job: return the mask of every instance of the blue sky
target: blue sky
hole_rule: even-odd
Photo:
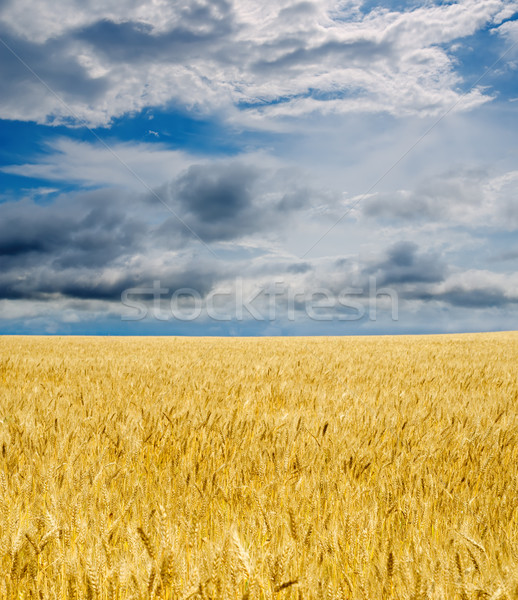
[[[518,4],[517,0],[402,1],[322,0],[261,2],[222,0],[177,2],[0,0],[0,74],[4,83],[0,103],[0,333],[162,335],[318,335],[433,333],[518,329]]]

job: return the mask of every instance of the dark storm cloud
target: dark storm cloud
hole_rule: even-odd
[[[191,54],[197,54],[204,49],[229,35],[233,28],[231,15],[228,8],[221,14],[215,15],[211,6],[194,5],[182,14],[183,24],[161,34],[153,33],[153,28],[148,24],[134,21],[118,22],[103,20],[92,24],[72,34],[71,37],[86,42],[111,60],[126,63],[148,62],[150,60],[160,60],[170,62],[183,62]]]
[[[128,287],[145,286],[156,280],[173,291],[182,287],[193,287],[203,296],[218,281],[229,274],[200,258],[194,265],[190,256],[199,243],[193,232],[206,243],[221,241],[237,241],[249,234],[268,234],[283,224],[285,218],[304,202],[285,202],[286,196],[308,197],[303,194],[299,176],[296,191],[290,192],[286,174],[277,177],[268,171],[237,162],[193,165],[158,193],[177,215],[171,215],[155,197],[130,195],[111,189],[105,189],[61,196],[50,204],[40,205],[28,199],[0,204],[0,298],[52,299],[59,296],[87,300],[119,300],[122,291]],[[310,266],[302,263],[295,265],[284,265],[283,271],[305,272]],[[173,265],[168,257],[171,251],[175,251]]]
[[[437,302],[447,306],[477,309],[504,307],[518,300],[497,275],[484,272],[459,272],[457,281],[454,272],[438,254],[420,249],[414,242],[402,241],[388,247],[380,259],[362,261],[352,257],[334,259],[329,265],[264,258],[252,264],[237,258],[221,262],[199,251],[200,245],[178,220],[166,213],[163,206],[143,196],[129,196],[121,192],[106,189],[59,197],[52,204],[38,205],[28,200],[0,204],[0,299],[51,301],[61,298],[83,302],[92,301],[120,302],[122,293],[129,288],[150,288],[156,280],[169,296],[181,288],[191,288],[204,297],[216,286],[242,275],[245,263],[247,277],[260,279],[286,276],[287,285],[294,274],[306,292],[323,288],[337,296],[352,287],[364,290],[356,299],[365,299],[370,289],[370,276],[376,276],[376,289],[392,288],[402,301]],[[204,241],[238,241],[250,232],[261,237],[269,234],[287,218],[296,216],[296,210],[287,211],[282,199],[291,194],[298,195],[303,188],[300,177],[295,192],[281,187],[288,187],[286,179],[243,163],[234,162],[225,164],[193,165],[163,189],[168,192],[164,196],[181,218],[194,227],[198,235],[210,235]],[[152,301],[149,291],[143,294],[136,291],[135,299]]]
[[[421,253],[416,243],[403,241],[391,246],[387,252],[386,258],[369,269],[370,273],[377,276],[379,285],[394,285],[428,283],[436,283],[444,280],[447,274],[447,266],[435,253]]]
[[[101,254],[105,263],[125,249],[131,247],[145,232],[144,226],[135,219],[127,216],[120,205],[120,199],[114,193],[92,192],[68,200],[62,199],[51,205],[41,206],[27,200],[0,205],[0,258],[5,264],[28,255],[40,256],[43,260],[58,264],[73,255],[73,265],[90,266],[100,263]],[[107,203],[107,195],[111,201]]]
[[[385,258],[374,262],[351,258],[342,258],[333,261],[329,271],[317,275],[313,280],[313,288],[326,288],[337,296],[345,289],[356,288],[354,299],[367,299],[373,283],[379,294],[383,294],[387,291],[396,295],[402,307],[406,301],[417,302],[416,306],[429,304],[455,308],[480,309],[504,308],[518,303],[515,274],[510,275],[508,282],[502,274],[487,271],[471,270],[466,271],[448,263],[438,254],[420,250],[417,244],[410,242],[400,242],[389,247],[385,252]]]
[[[0,36],[10,49],[0,43],[0,80],[9,84],[3,86],[0,105],[12,100],[18,99],[23,105],[29,102],[36,102],[41,100],[41,94],[46,94],[45,90],[35,76],[20,60],[24,61],[55,93],[62,94],[65,100],[73,99],[91,103],[100,98],[107,90],[109,86],[108,80],[102,77],[91,78],[85,69],[69,51],[63,40],[57,39],[51,39],[44,43],[40,44],[14,37],[7,32],[0,29]],[[32,86],[37,86],[40,94],[36,94]],[[28,99],[28,95],[34,96]]]
[[[0,204],[0,298],[43,298],[54,294],[84,296],[80,289],[89,289],[88,297],[97,298],[116,295],[120,285],[127,285],[116,276],[112,283],[103,282],[102,277],[104,270],[141,248],[149,229],[135,214],[129,214],[124,210],[122,197],[113,191],[102,190],[60,198],[50,205],[38,205],[28,200]]]
[[[119,277],[116,281],[108,282],[100,280],[99,274],[94,271],[79,269],[54,270],[43,266],[34,267],[23,275],[12,271],[0,274],[0,298],[13,299],[40,300],[51,300],[60,297],[70,297],[80,299],[105,300],[119,300],[123,289],[139,284],[138,279],[130,277]]]
[[[314,289],[326,289],[337,297],[344,293],[350,293],[359,299],[367,299],[373,289],[393,291],[401,300],[424,299],[427,295],[431,300],[435,288],[444,282],[450,271],[450,266],[437,254],[420,250],[417,244],[405,240],[389,246],[379,258],[357,256],[341,257],[332,260],[327,268],[323,265],[318,269],[314,269],[309,279]]]
[[[194,165],[171,183],[168,189],[168,196],[170,203],[181,216],[183,221],[204,240],[208,242],[235,240],[244,236],[260,232],[270,232],[283,225],[285,218],[290,214],[308,205],[310,193],[300,185],[295,184],[282,173],[272,178],[271,173],[246,164],[236,162],[231,164]],[[176,217],[169,217],[157,231],[157,234],[173,240],[175,235],[188,236],[190,232],[184,227],[179,227]]]
[[[239,220],[240,216],[252,205],[252,188],[259,174],[256,169],[240,165],[234,165],[224,168],[196,165],[189,168],[187,172],[176,180],[172,190],[173,196],[177,198],[187,212],[194,215],[198,222],[206,223],[221,222]]]
[[[182,265],[182,269],[173,273],[170,266],[164,265],[159,267],[143,269],[119,269],[115,275],[108,279],[103,271],[98,269],[75,268],[59,269],[47,268],[43,265],[27,270],[22,276],[20,271],[11,271],[0,274],[0,299],[52,300],[59,297],[74,298],[80,300],[101,300],[115,302],[120,301],[122,293],[128,289],[136,289],[134,295],[149,300],[153,297],[149,290],[156,279],[169,295],[182,288],[192,288],[203,297],[209,292],[216,281],[223,276],[216,268],[188,262]]]
[[[161,288],[166,289],[169,295],[183,288],[193,289],[203,297],[209,292],[214,284],[221,276],[218,270],[214,267],[210,269],[202,264],[184,263],[181,270],[177,272],[171,272],[171,265],[162,265],[158,268],[141,271],[133,271],[129,270],[113,282],[99,281],[91,271],[83,277],[76,275],[76,279],[67,277],[64,281],[58,280],[54,282],[54,290],[48,290],[68,297],[80,299],[95,299],[113,301],[120,301],[122,292],[128,289],[149,289],[155,281],[159,281]],[[142,297],[149,300],[151,296],[150,292],[135,291],[133,295]]]

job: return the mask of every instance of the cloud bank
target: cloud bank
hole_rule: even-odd
[[[338,246],[336,253],[303,258],[288,247],[285,236],[286,228],[302,232],[316,224],[324,228],[330,224],[328,213],[314,209],[325,204],[337,214],[344,208],[343,198],[337,191],[316,187],[311,177],[295,167],[270,158],[268,164],[260,165],[256,155],[202,160],[165,149],[155,149],[155,171],[161,174],[173,156],[178,170],[171,179],[150,191],[130,190],[126,184],[61,194],[43,205],[30,197],[0,204],[0,297],[6,315],[26,305],[32,317],[47,314],[51,306],[79,322],[94,314],[121,318],[121,295],[130,288],[150,288],[156,281],[171,294],[188,287],[202,299],[234,289],[238,281],[264,312],[270,299],[262,291],[281,285],[285,297],[289,290],[306,298],[323,289],[333,305],[330,314],[340,320],[345,313],[339,299],[347,290],[356,289],[355,298],[366,312],[373,280],[378,289],[391,289],[397,296],[401,310],[434,305],[444,309],[503,310],[518,304],[518,279],[512,267],[513,256],[502,256],[494,263],[485,258],[478,269],[465,264],[465,247],[476,240],[481,223],[486,222],[486,238],[502,228],[517,232],[518,222],[511,219],[515,171],[496,177],[485,173],[468,171],[442,176],[440,185],[422,181],[414,190],[371,196],[347,222],[347,228],[354,227],[367,243]],[[55,153],[45,155],[43,164],[18,165],[18,173],[44,168],[55,181],[71,179],[71,159],[85,143],[61,142],[55,145]],[[83,153],[97,164],[103,146],[96,146]],[[307,317],[302,299],[294,304],[296,316]],[[463,231],[463,240],[446,241],[454,230]],[[230,310],[223,300],[220,311]],[[374,246],[372,232],[379,231]],[[94,167],[85,164],[85,174]],[[404,229],[409,220],[413,229]]]
[[[273,121],[310,114],[385,113],[397,116],[414,115],[437,115],[459,102],[458,110],[469,110],[490,100],[492,95],[479,86],[464,93],[465,83],[457,71],[451,44],[474,34],[479,28],[490,27],[509,43],[514,36],[512,23],[500,23],[516,9],[516,3],[503,0],[463,0],[453,3],[427,3],[404,12],[379,7],[363,13],[361,1],[353,0],[342,2],[323,0],[268,2],[229,1],[152,3],[56,2],[21,0],[1,5],[0,75],[10,83],[0,102],[0,118],[71,124],[83,120],[92,126],[109,124],[112,118],[151,106],[164,106],[172,103],[202,113],[218,113],[230,122],[272,128]],[[36,75],[48,85],[45,89]]]

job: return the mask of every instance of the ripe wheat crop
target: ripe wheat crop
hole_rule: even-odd
[[[0,338],[0,597],[50,599],[330,599],[518,599],[518,333],[492,334],[417,337],[216,339],[212,338]]]

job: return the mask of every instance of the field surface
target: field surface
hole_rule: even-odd
[[[450,336],[339,338],[128,338],[0,337],[0,598],[194,599],[431,599],[518,598],[518,333]]]

